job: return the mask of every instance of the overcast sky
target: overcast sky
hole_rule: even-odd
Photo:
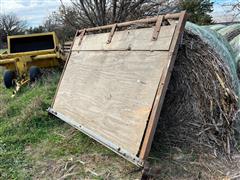
[[[26,20],[29,26],[37,26],[41,24],[48,15],[49,14],[54,11],[57,10],[60,5],[60,0],[0,0],[0,13],[14,13],[22,19]],[[65,4],[70,2],[70,0],[62,0]]]
[[[27,21],[28,22],[28,26],[37,26],[41,24],[47,16],[49,14],[54,11],[58,8],[60,4],[60,0],[0,0],[0,13],[14,13],[18,15],[21,18]],[[213,16],[214,15],[215,19],[220,20],[227,20],[232,16],[226,16],[227,8],[222,8],[221,4],[236,1],[234,0],[212,0],[215,1]],[[65,4],[70,2],[70,0],[62,0]]]

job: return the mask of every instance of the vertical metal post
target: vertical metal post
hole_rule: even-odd
[[[157,19],[153,34],[152,39],[154,41],[155,41],[159,38],[158,37],[161,27],[162,22],[164,18],[164,16],[159,16]]]
[[[113,24],[112,28],[107,41],[107,44],[111,43],[111,41],[115,32],[116,28],[117,28],[117,24]]]

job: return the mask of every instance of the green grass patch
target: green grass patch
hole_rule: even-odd
[[[62,121],[48,114],[46,110],[51,105],[60,75],[60,71],[55,71],[43,77],[40,81],[33,85],[29,85],[22,88],[20,92],[18,92],[16,96],[12,98],[12,90],[5,89],[2,84],[2,77],[0,77],[0,160],[0,179],[14,179],[31,178],[36,176],[36,174],[41,174],[38,169],[45,169],[44,162],[52,161],[57,162],[59,160],[69,156],[77,156],[90,154],[98,154],[110,157],[111,158],[116,158],[116,155],[104,147],[68,125]],[[84,178],[88,173],[79,171]]]
[[[15,97],[11,97],[13,90],[4,88],[2,84],[2,76],[0,76],[0,179],[139,179],[141,175],[141,169],[130,163],[82,133],[65,123],[59,119],[48,114],[46,110],[50,107],[55,93],[60,76],[60,72],[56,70],[44,76],[37,84],[24,86],[21,90]],[[214,167],[210,174],[208,171],[213,167],[207,168],[201,165],[203,157],[203,154],[197,155],[190,149],[180,149],[176,147],[171,147],[165,146],[162,142],[154,141],[149,160],[152,166],[149,173],[154,175],[158,179],[179,179],[180,176],[183,179],[197,179],[200,175],[207,178],[202,179],[212,179],[212,177],[222,177]],[[211,162],[221,163],[222,162],[211,158]],[[204,162],[208,162],[209,157],[206,157]]]
[[[56,86],[57,82],[59,78],[59,72],[54,72],[52,77],[49,76],[43,77],[47,79],[45,82],[43,80],[32,86],[27,86],[22,88],[20,92],[13,98],[11,97],[12,91],[5,89],[1,84],[0,93],[0,162],[0,177],[5,178],[19,178],[19,176],[28,176],[20,171],[28,165],[28,161],[24,153],[26,146],[30,144],[34,144],[39,142],[46,138],[50,138],[51,134],[48,132],[52,129],[60,125],[61,122],[52,117],[50,117],[46,111],[47,107],[50,105]]]

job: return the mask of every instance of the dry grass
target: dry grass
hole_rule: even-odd
[[[92,179],[120,179],[126,179],[139,178],[141,175],[140,171],[132,172],[136,167],[130,163],[119,157],[98,143],[58,119],[48,115],[46,110],[50,105],[52,101],[60,74],[57,70],[44,76],[42,80],[33,85],[24,87],[14,98],[11,98],[12,90],[7,90],[1,84],[0,91],[0,163],[0,179],[69,179],[73,178]]]
[[[238,109],[237,97],[234,90],[234,80],[233,80],[228,66],[212,48],[201,40],[197,35],[192,34],[189,32],[185,32],[183,45],[180,51],[179,51],[168,89],[160,119],[158,130],[157,129],[159,139],[155,138],[155,140],[165,144],[167,146],[175,146],[198,149],[208,149],[220,156],[223,154],[230,156],[234,150],[236,143],[234,134],[234,130]]]
[[[185,51],[180,52],[173,74],[174,82],[170,84],[162,114],[149,159],[151,165],[144,169],[148,179],[240,179],[239,156],[233,152],[235,143],[232,118],[236,111],[236,101],[228,70],[223,66],[223,62],[214,51],[201,41],[198,37],[189,35],[185,42]],[[0,179],[139,179],[141,175],[141,170],[118,156],[90,138],[54,117],[48,115],[46,110],[51,104],[59,77],[59,72],[54,72],[33,86],[26,87],[12,100],[10,91],[0,87],[0,163]],[[191,46],[192,39],[197,46]]]

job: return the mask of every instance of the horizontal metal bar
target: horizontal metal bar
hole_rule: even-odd
[[[16,35],[8,36],[9,39],[26,38],[31,37],[36,37],[37,35],[37,37],[41,36],[45,36],[50,35],[55,36],[56,35],[55,32],[47,32],[45,33],[38,33],[23,35]]]
[[[164,52],[169,52],[169,50],[131,50],[127,49],[125,50],[71,50],[71,52],[79,52],[77,53],[84,52],[93,52],[91,51],[98,52],[112,52],[110,51],[117,52],[122,52],[126,51],[133,52],[155,52],[159,51]]]
[[[74,127],[95,140],[121,156],[134,164],[138,166],[143,167],[144,163],[141,159],[136,156],[131,154],[127,151],[116,145],[104,138],[93,132],[87,128],[81,125],[75,121],[65,116],[58,112],[54,111],[54,109],[50,108],[49,107],[47,111],[57,117]]]
[[[50,49],[48,50],[33,51],[25,52],[16,53],[4,54],[0,55],[0,60],[3,59],[11,58],[15,58],[16,56],[16,58],[22,56],[32,56],[41,55],[55,53],[55,49]]]
[[[158,17],[159,16],[154,16],[156,17],[149,18],[138,20],[125,22],[121,23],[117,23],[116,26],[119,27],[123,27],[128,26],[139,23],[153,23],[157,21]],[[108,25],[96,27],[80,30],[79,32],[81,32],[85,30],[86,32],[90,32],[100,30],[104,30],[112,28],[114,24],[109,24],[111,25]],[[178,19],[180,17],[181,13],[176,13],[174,14],[168,14],[164,16],[164,19]]]
[[[12,58],[10,59],[3,59],[1,60],[0,58],[0,65],[4,65],[12,63],[16,63],[14,62],[18,59],[16,58]]]
[[[38,55],[32,58],[33,60],[37,60],[48,59],[57,58],[57,54],[47,54],[43,55]]]
[[[57,58],[57,54],[46,54],[42,55],[39,55],[32,57],[32,60],[37,60],[48,59]],[[14,63],[16,62],[18,58],[10,58],[8,59],[0,59],[0,65],[4,65],[3,66],[7,64]]]

